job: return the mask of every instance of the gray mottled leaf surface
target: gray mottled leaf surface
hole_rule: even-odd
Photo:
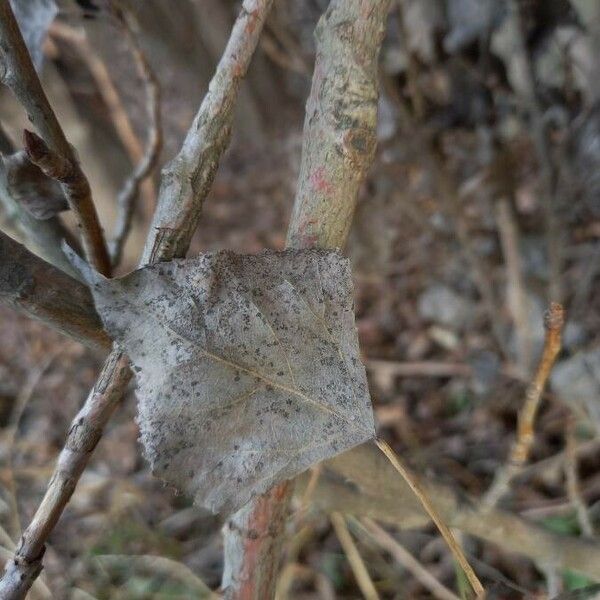
[[[249,256],[223,252],[146,267],[118,280],[94,279],[92,290],[100,313],[110,334],[122,345],[131,358],[138,379],[140,436],[155,474],[195,498],[196,503],[216,511],[231,512],[281,480],[295,476],[312,465],[374,437],[372,410],[363,366],[360,360],[354,319],[352,282],[348,261],[330,250],[290,250]]]

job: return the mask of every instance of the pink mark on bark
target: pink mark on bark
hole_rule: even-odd
[[[313,188],[317,191],[326,195],[332,195],[334,192],[334,187],[329,180],[325,177],[325,168],[322,166],[316,169],[310,176],[310,181]]]

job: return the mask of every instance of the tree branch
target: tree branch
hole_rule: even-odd
[[[100,319],[96,312],[91,294],[86,286],[36,256],[5,234],[0,231],[0,301],[37,320],[41,321],[60,332],[88,346],[104,350],[110,347],[110,339],[104,330]]]
[[[493,507],[509,491],[510,485],[515,476],[520,472],[527,461],[534,439],[534,429],[535,419],[545,386],[555,362],[561,349],[562,330],[564,325],[564,310],[561,304],[551,303],[550,307],[545,316],[545,327],[546,331],[543,352],[535,376],[527,388],[523,405],[519,411],[518,419],[517,436],[511,448],[510,455],[506,464],[498,470],[490,487],[483,497],[483,507]]]
[[[378,92],[377,71],[379,49],[383,38],[390,0],[332,0],[316,28],[317,54],[311,90],[306,109],[301,167],[293,213],[288,233],[288,246],[299,248],[314,246],[328,248],[339,248],[345,245],[360,187],[364,181],[375,152]],[[225,569],[222,583],[227,599],[266,600],[274,595],[279,552],[285,521],[285,512],[281,509],[288,504],[293,488],[292,482],[284,482],[266,494],[253,500],[229,521],[234,524],[242,521],[243,527],[225,526]],[[253,573],[253,578],[232,578],[234,570],[230,564],[241,571]],[[249,531],[255,538],[255,543],[248,543]],[[265,519],[265,514],[272,514],[272,519]]]
[[[201,205],[209,190],[221,156],[228,142],[233,110],[240,82],[248,67],[272,0],[246,0],[234,26],[228,45],[180,153],[165,171],[154,226],[150,231],[142,264],[167,260],[185,254],[200,215]],[[102,436],[103,429],[122,397],[131,378],[128,359],[115,349],[109,355],[99,379],[80,412],[73,421],[65,444],[43,500],[20,542],[14,560],[8,562],[0,584],[0,599],[5,600],[22,600],[40,571],[46,541],[72,494],[93,450]]]
[[[233,120],[233,110],[238,94],[240,83],[246,72],[273,0],[244,0],[241,11],[233,27],[230,38],[202,103],[178,155],[163,169],[158,204],[151,227],[155,232],[148,238],[141,262],[146,263],[184,256],[197,226],[203,202],[211,187],[221,156],[229,144]]]

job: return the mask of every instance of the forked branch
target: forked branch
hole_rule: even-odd
[[[223,132],[220,127],[230,128],[240,80],[244,76],[257,43],[272,0],[246,0],[234,27],[223,59],[218,66],[208,92],[188,133],[183,149],[164,174],[158,211],[149,234],[145,253],[142,263],[169,260],[175,255],[185,254],[200,215],[202,203],[208,192],[222,154],[229,140],[229,132]],[[7,563],[4,575],[0,581],[0,599],[5,600],[23,600],[40,570],[46,541],[72,494],[93,450],[101,438],[105,425],[124,394],[131,377],[127,358],[114,349],[105,363],[102,373],[80,412],[73,421],[65,444],[43,500],[32,521],[24,533],[13,560]],[[218,122],[213,128],[211,119],[218,117]]]

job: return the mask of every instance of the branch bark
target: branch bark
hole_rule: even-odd
[[[261,33],[264,21],[274,0],[245,0],[240,13],[232,29],[230,38],[203,101],[178,155],[163,169],[158,203],[152,224],[153,234],[148,238],[142,259],[144,263],[184,256],[197,226],[203,202],[211,187],[221,156],[229,144],[234,116],[233,112],[241,81],[247,70]]]
[[[148,238],[142,264],[167,260],[185,254],[198,221],[203,200],[207,195],[221,156],[229,141],[233,110],[241,79],[245,74],[273,0],[245,0],[224,54],[180,153],[164,171],[158,208]],[[106,361],[101,375],[81,410],[72,423],[65,446],[61,452],[58,463],[45,495],[32,521],[24,533],[13,560],[8,562],[0,584],[0,599],[5,600],[22,600],[40,571],[46,541],[67,504],[88,461],[103,432],[104,427],[123,396],[131,377],[128,359],[114,348]]]
[[[371,165],[375,153],[378,92],[377,69],[379,51],[383,38],[390,0],[333,0],[316,27],[317,55],[311,90],[306,109],[301,167],[294,208],[288,233],[288,246],[298,248],[311,247],[340,248],[345,245],[360,188]],[[252,501],[234,516],[224,528],[225,544],[225,568],[222,585],[227,599],[266,600],[274,596],[277,570],[287,505],[293,490],[292,482],[284,482],[266,494]]]
[[[104,330],[102,323],[95,310],[94,303],[88,288],[59,269],[50,265],[33,254],[5,234],[0,231],[0,301],[33,318],[43,322],[60,332],[92,348],[105,350],[110,347],[110,339]]]

